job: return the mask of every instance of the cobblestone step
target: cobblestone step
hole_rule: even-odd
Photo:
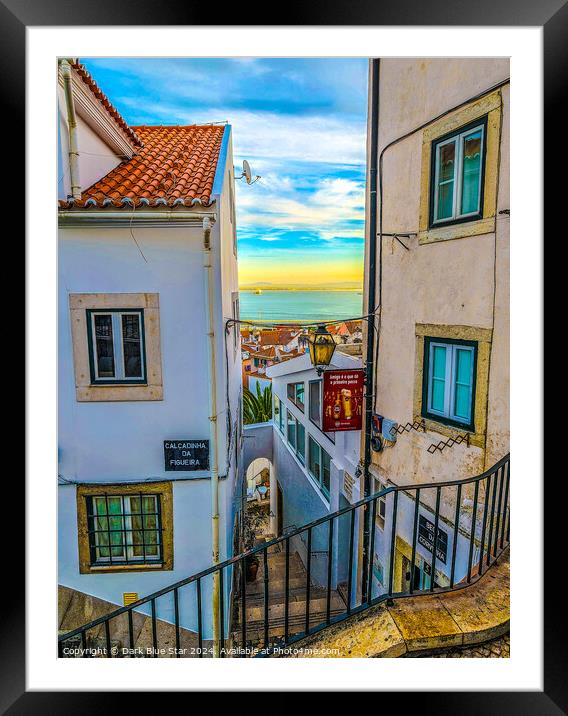
[[[418,658],[510,658],[510,633],[485,643],[464,647],[456,647],[444,650],[415,655]],[[406,653],[405,657],[410,657],[414,655]]]

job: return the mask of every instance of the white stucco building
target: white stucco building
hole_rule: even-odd
[[[59,124],[59,284],[58,293],[59,585],[122,606],[126,594],[146,595],[210,566],[217,556],[212,537],[212,483],[218,473],[219,560],[231,556],[239,498],[241,467],[241,372],[238,327],[225,331],[226,319],[238,317],[238,284],[231,127],[227,125],[148,127],[129,127],[79,62],[61,62],[58,92]],[[182,628],[196,629],[195,604],[187,602],[180,614]],[[171,602],[158,603],[158,617],[171,621]],[[204,625],[208,631],[210,603],[204,584]]]
[[[271,532],[279,536],[349,506],[360,498],[357,479],[360,447],[360,431],[328,433],[322,432],[322,391],[323,377],[318,375],[307,354],[267,367],[267,375],[272,379],[273,399],[273,422],[245,427],[245,463],[249,464],[255,458],[263,457],[270,461],[270,498]],[[337,519],[332,581],[333,588],[347,581],[349,517]],[[328,552],[327,533],[328,525],[315,529],[312,536],[311,577],[314,584],[325,584]],[[329,369],[361,369],[361,360],[335,349]],[[291,546],[305,564],[308,558],[304,533],[291,538]],[[357,514],[354,549],[356,556],[359,531]],[[358,567],[354,559],[354,571]]]

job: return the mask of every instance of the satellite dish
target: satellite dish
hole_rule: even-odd
[[[252,178],[252,174],[251,170],[250,165],[247,160],[243,160],[243,175],[248,185],[249,183],[250,185]]]
[[[253,180],[252,178],[252,173],[250,165],[247,160],[243,160],[243,166],[242,173],[239,179],[245,178],[246,183],[250,185],[253,184],[261,178],[258,174]]]

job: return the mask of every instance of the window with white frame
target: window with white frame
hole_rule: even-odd
[[[95,495],[87,497],[87,512],[90,554],[92,565],[158,562],[162,559],[162,545],[159,495],[146,494],[132,495],[114,495]]]
[[[310,474],[326,497],[329,497],[330,491],[331,459],[330,455],[309,435],[308,442],[309,457],[308,464],[308,469]]]
[[[375,517],[375,522],[378,527],[382,530],[384,530],[386,517],[386,495],[385,497],[381,497],[376,500]],[[374,495],[380,492],[386,488],[386,485],[382,484],[378,479],[374,478]]]
[[[376,522],[380,529],[384,530],[386,517],[386,498],[382,497],[377,500],[376,517]]]
[[[91,379],[91,383],[111,383],[134,384],[146,382],[145,348],[144,343],[144,309],[113,310],[87,310],[87,322]]]
[[[477,342],[430,338],[426,336],[424,346],[423,415],[434,420],[470,430],[474,430],[475,380],[477,353]]]
[[[445,223],[470,220],[481,218],[482,214],[483,182],[485,151],[486,117],[475,123],[436,140],[432,143],[431,194],[430,224],[434,226]]]

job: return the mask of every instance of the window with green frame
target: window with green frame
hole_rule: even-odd
[[[422,411],[424,416],[443,423],[474,431],[475,383],[477,356],[477,342],[426,337],[424,345],[423,398],[423,406]]]
[[[331,456],[309,435],[308,442],[308,470],[310,474],[325,495],[329,498],[330,490]]]
[[[431,190],[430,226],[480,219],[482,215],[483,183],[485,156],[485,141],[487,116],[473,123],[460,128],[435,140],[432,145]]]
[[[281,432],[284,432],[284,411],[282,403],[278,397],[274,395],[274,414],[273,419],[275,424]]]
[[[107,564],[152,563],[162,559],[161,548],[162,543],[159,495],[146,494],[134,495],[123,495],[87,496],[87,513],[91,561],[92,565]]]
[[[302,464],[305,464],[305,427],[300,421],[287,410],[287,442]]]
[[[290,401],[299,409],[304,413],[305,399],[305,389],[304,382],[288,383],[287,386],[287,396]]]
[[[296,446],[296,420],[294,416],[287,409],[287,440],[289,444],[295,452]]]
[[[297,421],[296,426],[296,453],[299,460],[305,465],[305,428],[303,424],[299,421]]]

